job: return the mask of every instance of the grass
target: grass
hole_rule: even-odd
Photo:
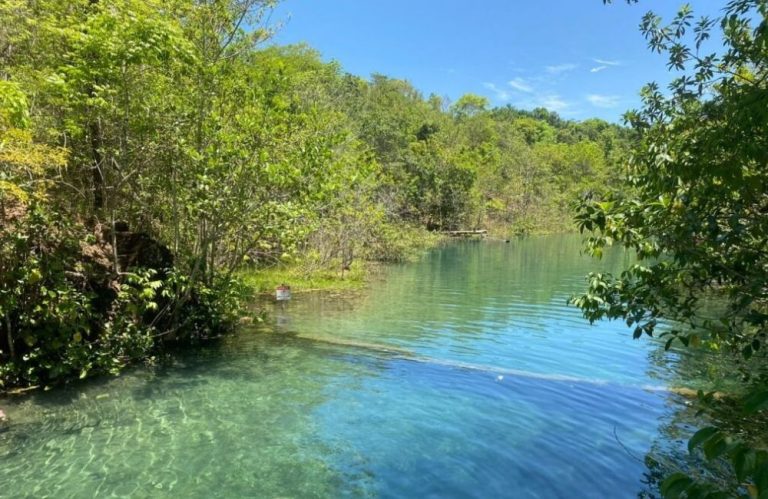
[[[328,268],[319,268],[303,263],[282,264],[268,268],[241,271],[240,276],[244,284],[258,294],[273,293],[276,287],[283,283],[290,286],[293,293],[316,291],[336,291],[358,289],[365,286],[370,270],[370,265],[357,261],[351,265],[349,270],[342,273],[340,267]]]
[[[310,251],[292,261],[283,261],[273,266],[264,268],[245,268],[238,273],[240,280],[255,294],[273,294],[277,286],[284,284],[290,286],[293,293],[316,291],[343,291],[360,289],[365,286],[372,275],[384,264],[415,260],[426,250],[437,246],[445,241],[445,237],[437,233],[429,232],[422,228],[415,228],[404,225],[398,226],[387,226],[383,227],[377,242],[360,251],[360,257],[354,260],[349,270],[342,272],[340,260],[336,259],[321,264],[317,251]]]

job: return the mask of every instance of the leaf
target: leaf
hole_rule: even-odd
[[[768,390],[750,394],[743,402],[743,407],[742,412],[745,414],[751,414],[768,408]]]
[[[690,477],[683,473],[674,473],[666,478],[662,483],[660,489],[661,492],[664,497],[670,499],[676,499],[692,485],[693,481]]]
[[[756,486],[760,494],[758,497],[761,499],[764,499],[768,497],[768,462],[763,462],[761,466],[753,472],[753,478]]]
[[[756,456],[754,451],[746,447],[741,447],[733,456],[732,461],[736,475],[738,480],[742,482],[753,472]]]
[[[711,492],[707,493],[701,492],[701,497],[704,499],[729,499],[733,496],[727,492],[717,491],[715,492]],[[688,499],[692,499],[697,496],[693,496],[689,491]]]
[[[714,427],[708,427],[700,430],[695,433],[691,438],[688,443],[688,450],[692,453],[696,447],[700,445],[719,432],[719,429]]]
[[[742,350],[742,356],[747,360],[748,360],[752,357],[753,351],[753,350],[751,345],[746,345]]]
[[[728,439],[721,433],[717,433],[705,441],[702,446],[705,456],[708,460],[713,460],[728,451],[729,445]]]

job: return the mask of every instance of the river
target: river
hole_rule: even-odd
[[[0,435],[0,497],[400,497],[631,498],[646,488],[645,454],[666,437],[663,431],[684,401],[665,389],[674,379],[678,359],[648,339],[633,341],[629,330],[619,322],[589,325],[566,300],[584,287],[584,275],[595,268],[617,271],[630,260],[622,251],[611,251],[601,263],[580,255],[579,236],[548,236],[502,242],[466,240],[430,252],[417,262],[388,267],[366,290],[347,295],[300,294],[287,304],[267,304],[271,317],[264,326],[248,328],[215,344],[185,351],[155,367],[136,367],[117,377],[90,380],[20,398],[0,400],[14,424]]]

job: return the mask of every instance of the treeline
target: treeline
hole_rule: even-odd
[[[325,116],[337,116],[348,140],[352,140],[372,163],[375,188],[370,199],[391,220],[402,221],[432,230],[487,226],[495,227],[500,234],[571,230],[570,215],[574,200],[584,191],[604,189],[605,184],[619,177],[631,137],[630,130],[596,119],[577,122],[564,120],[555,113],[542,108],[530,112],[509,107],[491,109],[485,97],[469,94],[453,102],[435,95],[425,97],[408,82],[376,74],[369,80],[345,73],[336,63],[322,63],[318,53],[305,46],[271,47],[256,54],[259,67],[273,69],[289,82],[300,100]]]
[[[569,122],[543,109],[527,112],[508,107],[491,109],[483,97],[467,95],[452,103],[435,96],[424,97],[407,82],[376,75],[367,80],[348,74],[307,47],[259,47],[271,35],[262,21],[273,2],[254,0],[198,1],[186,0],[10,0],[0,4],[0,381],[6,386],[43,383],[117,369],[134,359],[147,357],[162,341],[185,341],[211,336],[232,322],[241,295],[235,274],[245,265],[258,268],[288,259],[311,258],[326,266],[348,266],[355,259],[397,260],[423,231],[484,226],[503,234],[568,229],[569,205],[584,191],[600,191],[617,179],[631,136],[627,130],[599,120]]]

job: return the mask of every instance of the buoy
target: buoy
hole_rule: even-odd
[[[283,283],[278,286],[275,291],[275,296],[277,301],[287,301],[291,299],[291,291],[290,287]]]
[[[503,375],[498,375],[496,379],[496,381],[501,382],[499,381],[503,381],[504,377]]]

